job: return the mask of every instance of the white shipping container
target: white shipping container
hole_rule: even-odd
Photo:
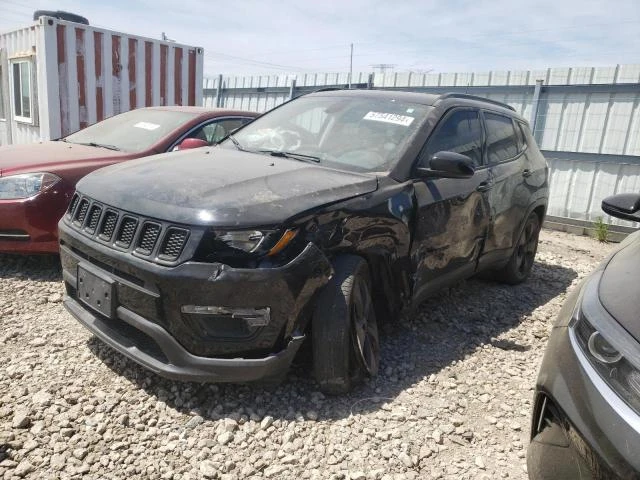
[[[61,137],[108,117],[138,107],[168,105],[202,105],[203,65],[203,52],[202,48],[122,33],[50,17],[41,17],[30,26],[0,34],[0,145],[27,143]]]

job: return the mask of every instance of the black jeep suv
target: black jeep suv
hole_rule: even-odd
[[[218,147],[162,155],[106,168],[84,177],[59,227],[67,309],[95,335],[121,353],[153,371],[173,379],[201,381],[275,381],[283,375],[306,336],[311,338],[315,375],[323,391],[334,393],[347,391],[362,374],[375,375],[379,362],[377,318],[391,318],[442,287],[485,270],[511,284],[525,280],[532,266],[548,198],[547,165],[533,139],[527,122],[507,105],[472,96],[456,94],[435,95],[393,91],[320,91],[289,101],[237,131]]]

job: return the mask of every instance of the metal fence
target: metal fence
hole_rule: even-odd
[[[260,111],[266,111],[291,98],[325,87],[374,88],[432,93],[463,92],[497,100],[508,104],[531,122],[537,142],[551,165],[551,198],[548,212],[552,220],[566,223],[587,224],[602,216],[607,223],[628,227],[636,224],[608,217],[600,209],[601,199],[614,193],[640,191],[640,65],[618,65],[614,67],[551,68],[544,70],[425,74],[405,73],[377,74],[359,72],[351,78],[345,73],[333,73],[251,76],[219,76],[205,79],[203,87],[204,105]]]

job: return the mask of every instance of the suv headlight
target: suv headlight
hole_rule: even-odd
[[[576,306],[570,326],[577,345],[599,375],[633,410],[640,413],[640,371],[638,367],[640,356],[640,347],[634,339],[618,324],[611,324],[616,320],[604,318],[589,309],[590,319],[585,314],[584,302],[597,302],[597,286],[600,275],[595,275],[585,286],[585,290],[596,287],[595,292],[584,292]],[[607,322],[612,328],[608,329]],[[595,299],[592,294],[596,293]]]
[[[48,189],[61,179],[54,174],[43,172],[37,173],[33,173],[5,176],[7,177],[0,177],[0,200],[19,199],[28,198]]]

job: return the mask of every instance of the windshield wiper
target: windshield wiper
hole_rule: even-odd
[[[226,138],[230,139],[236,148],[241,151],[247,151],[234,137],[233,135],[230,135]]]
[[[94,143],[96,142],[85,142],[87,143],[79,142],[68,142],[71,143],[75,143],[79,145],[83,145],[87,146],[98,147],[116,151],[122,150],[118,147],[113,145]]]
[[[282,151],[276,150],[270,150],[267,149],[263,150],[259,150],[259,153],[263,153],[278,157],[288,158],[305,161],[312,161],[315,163],[320,163],[321,159],[320,157],[311,155],[303,154],[295,152]]]

